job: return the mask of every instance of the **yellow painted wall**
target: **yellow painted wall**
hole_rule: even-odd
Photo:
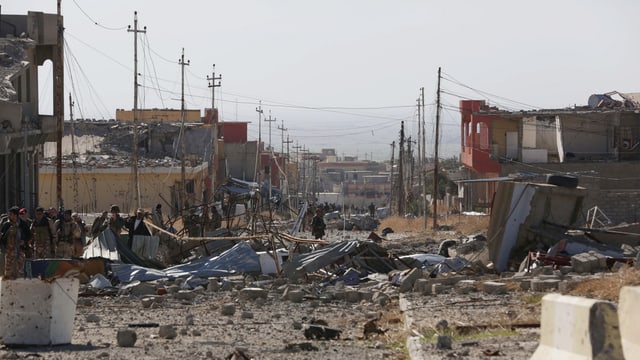
[[[138,111],[138,118],[140,122],[149,122],[153,121],[160,122],[181,122],[181,111],[173,109],[142,109]],[[116,109],[116,121],[124,121],[133,122],[133,110]],[[202,122],[200,110],[185,110],[185,122]]]
[[[133,198],[133,189],[131,168],[121,168],[97,169],[78,169],[75,176],[72,169],[64,168],[62,176],[62,195],[65,209],[71,209],[75,212],[95,212],[108,211],[112,204],[119,205],[121,212],[133,214],[137,206]],[[165,215],[170,214],[169,209],[172,205],[172,193],[180,193],[181,167],[139,168],[139,177],[141,200],[142,207],[150,211],[159,203],[163,205]],[[39,181],[39,192],[40,206],[47,207],[56,206],[56,176],[55,167],[48,166],[40,168]],[[185,169],[185,177],[187,181],[194,179],[194,193],[188,195],[190,205],[200,203],[202,195],[203,176],[206,176],[206,165]],[[74,188],[78,190],[75,196]]]

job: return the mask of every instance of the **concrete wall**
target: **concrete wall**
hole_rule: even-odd
[[[107,169],[78,169],[74,175],[74,170],[64,167],[62,177],[62,195],[65,207],[78,212],[99,212],[108,210],[111,204],[116,204],[120,206],[121,212],[132,214],[137,207],[133,198],[133,180],[131,168],[127,167]],[[150,211],[159,203],[164,204],[165,214],[169,214],[169,207],[178,205],[177,196],[181,190],[181,167],[157,167],[155,168],[139,168],[139,174],[140,190],[142,207]],[[56,206],[56,176],[55,167],[47,166],[40,170],[39,205],[45,207]],[[188,197],[190,205],[201,203],[203,179],[207,174],[206,167],[186,168],[185,175],[187,181],[193,180],[194,190]]]
[[[587,192],[583,204],[583,213],[586,217],[587,210],[596,205],[615,223],[640,221],[640,179],[634,175],[640,173],[640,162],[603,162],[596,165],[592,163],[545,164],[543,169],[539,169],[535,172],[543,173],[570,173],[578,176],[581,187],[587,188]],[[503,164],[502,176],[522,171],[531,172],[531,167],[517,164]]]

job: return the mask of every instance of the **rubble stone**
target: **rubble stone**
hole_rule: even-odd
[[[373,293],[369,291],[361,290],[358,291],[358,292],[362,300],[371,301],[373,296]]]
[[[406,292],[412,289],[414,284],[416,280],[422,277],[422,273],[420,269],[414,268],[405,273],[401,274],[400,275],[397,281],[399,287],[399,291],[402,293]]]
[[[490,281],[485,281],[487,282],[483,282],[482,287],[483,291],[488,294],[504,294],[507,292],[507,288],[505,283]]]
[[[436,334],[436,347],[437,349],[448,350],[452,349],[452,341],[451,336],[438,334],[437,336]]]
[[[293,290],[287,292],[287,300],[288,300],[294,303],[300,303],[303,301],[304,297],[304,292],[300,290]]]
[[[210,278],[208,283],[207,290],[210,292],[216,292],[220,290],[220,283],[219,283],[217,278]]]
[[[166,287],[166,290],[168,294],[171,294],[176,293],[180,290],[180,286],[173,284],[175,285],[170,285]],[[155,295],[155,292],[154,293]]]
[[[221,314],[227,316],[231,316],[235,314],[235,309],[236,311],[235,305],[232,303],[225,303],[221,308]]]
[[[129,293],[134,296],[156,295],[156,290],[155,286],[149,283],[143,282],[139,283],[129,288]]]
[[[372,298],[372,302],[373,302],[383,307],[387,305],[390,301],[390,297],[385,293],[381,291],[378,291],[373,294]]]
[[[426,293],[431,294],[430,283],[428,279],[420,278],[415,281],[413,289],[416,292],[425,295]]]
[[[116,337],[118,346],[123,347],[133,347],[135,344],[137,340],[137,336],[136,332],[130,329],[119,329]]]
[[[242,300],[254,300],[258,298],[263,298],[267,299],[268,291],[264,289],[253,287],[251,288],[243,288],[239,293],[239,298]]]
[[[98,315],[94,314],[90,314],[86,316],[86,321],[89,322],[99,323],[101,319],[100,318]]]
[[[347,302],[356,303],[360,301],[361,299],[360,293],[356,290],[347,290],[345,293],[345,299]]]
[[[177,332],[175,328],[171,325],[162,325],[159,327],[159,331],[158,335],[160,338],[169,339],[173,339],[177,337]]]
[[[251,319],[255,316],[254,315],[252,312],[248,311],[243,311],[241,314],[241,318],[246,319]]]
[[[181,300],[187,300],[189,301],[194,300],[196,295],[193,291],[189,290],[180,290],[172,296],[174,296],[174,298]]]
[[[582,273],[590,273],[594,271],[599,268],[599,260],[597,257],[593,256],[589,253],[581,253],[575,255],[571,257],[571,264],[575,272]]]
[[[548,279],[544,280],[540,279],[533,279],[531,282],[531,290],[533,291],[542,292],[550,290],[557,290],[558,288],[558,284],[562,281],[558,279]]]

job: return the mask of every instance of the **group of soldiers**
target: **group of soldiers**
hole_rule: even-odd
[[[36,207],[33,219],[30,218],[27,209],[15,206],[10,208],[7,213],[0,216],[0,272],[4,271],[4,278],[13,279],[24,277],[24,266],[26,259],[65,258],[82,257],[87,237],[94,238],[108,228],[118,237],[124,228],[128,229],[129,239],[127,245],[131,248],[134,235],[151,235],[148,229],[144,224],[144,218],[147,213],[142,209],[138,209],[135,216],[130,216],[127,222],[120,214],[120,208],[116,205],[112,205],[109,212],[104,211],[101,216],[97,217],[89,229],[78,214],[69,209],[57,210],[54,206],[46,210],[42,207]],[[161,205],[158,204],[153,214],[153,222],[162,223]]]

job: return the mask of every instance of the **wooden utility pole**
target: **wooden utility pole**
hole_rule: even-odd
[[[271,139],[271,123],[276,121],[276,118],[271,119],[271,112],[269,112],[269,118],[264,120],[269,123],[269,146],[268,157],[269,159],[267,167],[268,167],[268,172],[265,168],[265,175],[267,176],[268,188],[268,194],[269,198],[268,205],[271,209],[271,201],[272,195],[271,182],[272,172],[271,165],[273,157],[273,153],[274,153],[272,144]]]
[[[436,230],[438,225],[437,224],[437,220],[438,214],[437,210],[438,190],[438,157],[439,135],[440,106],[440,87],[441,73],[441,69],[439,66],[438,71],[437,93],[436,108],[436,113],[435,136],[434,163],[434,173],[433,196],[433,229]]]
[[[210,185],[208,189],[205,210],[214,202],[215,182],[217,174],[216,164],[217,150],[217,137],[218,139],[217,125],[215,115],[215,88],[221,86],[222,74],[216,77],[215,72],[215,64],[213,64],[212,76],[206,78],[210,82],[208,86],[212,89],[211,123],[211,156],[209,161],[210,179]],[[206,210],[204,213],[209,214]]]
[[[256,160],[254,174],[254,182],[259,182],[258,172],[261,166],[260,156],[261,136],[261,126],[263,110],[261,104],[261,100],[259,101],[259,105],[260,106],[256,107],[256,111],[258,114],[259,130],[259,134],[258,141],[256,149]]]
[[[56,122],[57,126],[56,131],[56,193],[57,204],[59,208],[63,207],[62,190],[62,143],[64,124],[64,106],[63,93],[64,85],[63,46],[64,40],[63,36],[64,32],[63,21],[61,11],[61,0],[57,0],[57,39],[54,66],[54,106],[53,110],[56,117]]]
[[[424,87],[419,88],[421,92],[420,99],[421,97],[422,117],[422,129],[423,133],[422,140],[422,160],[420,164],[420,171],[422,174],[422,178],[424,181],[421,188],[423,192],[423,198],[422,196],[423,206],[423,220],[423,224],[425,231],[427,228],[427,202],[426,198],[427,190],[426,156],[426,146],[425,139],[426,135],[425,130],[425,114],[424,91]]]
[[[397,193],[398,201],[398,216],[404,216],[405,209],[404,206],[404,176],[403,172],[404,152],[404,120],[401,123],[400,139],[399,148],[398,171],[398,195]]]
[[[393,208],[392,206],[394,197],[394,162],[395,146],[395,142],[394,140],[391,144],[391,148],[392,152],[391,151],[390,170],[390,178],[391,186],[389,199],[389,203],[388,206],[391,213]]]
[[[73,208],[77,209],[79,205],[78,196],[78,184],[77,161],[77,155],[75,145],[75,126],[73,116],[73,110],[74,102],[73,104],[71,93],[69,93],[69,97],[70,115],[69,115],[71,135],[71,152],[73,175],[73,179],[72,183],[73,187]]]
[[[138,121],[138,82],[137,61],[138,63],[137,54],[137,43],[138,33],[146,33],[146,25],[142,31],[138,29],[137,11],[134,12],[134,26],[133,30],[129,24],[127,31],[134,33],[134,95],[133,118],[133,154],[132,171],[133,177],[134,199],[137,208],[141,208],[141,200],[139,182],[139,173],[138,169],[139,157]]]
[[[284,127],[284,123],[282,119],[281,122],[282,126],[277,126],[277,130],[281,130],[281,154],[284,154],[284,144],[285,142],[284,137],[284,133],[287,129]]]
[[[181,153],[181,175],[182,189],[181,187],[182,205],[180,211],[180,215],[183,215],[183,211],[188,205],[186,193],[185,159],[186,154],[185,145],[185,112],[184,89],[184,76],[185,66],[187,66],[191,63],[189,59],[185,64],[184,57],[184,48],[182,48],[182,54],[179,60],[179,64],[181,67],[181,79],[182,77],[181,86],[181,129],[180,133]]]

